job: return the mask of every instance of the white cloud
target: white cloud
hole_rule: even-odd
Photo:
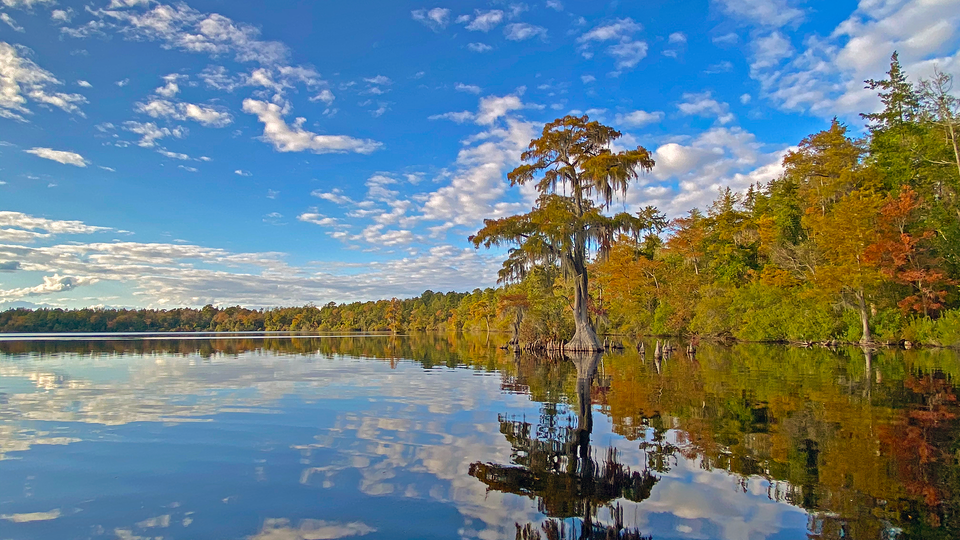
[[[491,125],[499,118],[514,110],[522,109],[525,106],[517,95],[508,95],[503,97],[493,96],[488,96],[481,99],[479,105],[479,109],[475,118],[476,123],[482,125]]]
[[[310,98],[311,101],[321,101],[327,105],[331,105],[336,99],[333,93],[329,89],[325,89],[315,96]]]
[[[469,85],[461,83],[456,83],[455,90],[463,92],[478,94],[481,92],[481,87],[474,85]]]
[[[60,509],[55,509],[45,512],[38,512],[0,515],[0,519],[1,519],[15,523],[28,523],[42,521],[48,521],[56,519],[60,517],[61,513]]]
[[[791,42],[780,31],[774,31],[768,35],[762,36],[753,40],[752,44],[754,61],[751,64],[751,73],[758,73],[765,69],[772,68],[776,66],[784,59],[791,57],[794,52]]]
[[[711,118],[716,118],[720,124],[726,124],[734,120],[735,116],[729,111],[729,105],[724,102],[719,102],[713,98],[711,92],[704,92],[700,93],[685,93],[682,97],[684,101],[678,104],[678,110],[685,115],[692,115]]]
[[[241,176],[247,177],[252,176],[252,173],[242,170],[239,169],[234,171],[235,174]]]
[[[53,10],[51,13],[51,19],[56,22],[63,23],[70,22],[73,16],[73,11],[71,7],[66,10]]]
[[[494,48],[489,45],[483,43],[479,43],[473,42],[475,43],[469,43],[467,46],[468,49],[474,52],[486,52],[491,50]]]
[[[553,9],[557,11],[563,11],[564,7],[562,3],[558,0],[547,0],[546,5],[549,8]]]
[[[231,92],[244,83],[239,78],[231,76],[228,70],[222,66],[208,66],[199,75],[200,79],[210,88],[227,92]]]
[[[752,97],[750,93],[745,93],[741,95],[739,99],[741,103],[745,105],[750,103],[752,101]]]
[[[13,30],[17,32],[25,32],[24,28],[18,25],[16,21],[8,14],[4,12],[0,12],[0,21],[5,23]]]
[[[632,69],[647,55],[648,47],[647,43],[643,41],[637,41],[632,38],[633,34],[642,30],[642,26],[629,17],[597,26],[576,38],[579,45],[578,49],[585,58],[593,58],[593,53],[590,48],[592,43],[618,42],[607,46],[606,53],[616,59],[616,69]]]
[[[52,5],[56,4],[56,0],[2,0],[2,4],[7,7],[22,9],[31,9],[37,5]]]
[[[134,7],[140,5],[144,6],[148,6],[151,0],[112,0],[108,7],[110,9],[121,9],[130,7]]]
[[[684,44],[687,42],[687,38],[685,34],[681,32],[675,32],[670,34],[668,38],[668,42],[672,44]]]
[[[73,165],[79,167],[86,167],[88,162],[80,155],[74,152],[55,150],[50,148],[36,147],[23,151],[37,156],[41,158],[57,162],[63,164]]]
[[[237,22],[218,14],[204,14],[184,4],[174,6],[158,4],[146,12],[128,10],[104,9],[92,11],[96,15],[113,21],[120,26],[120,31],[130,38],[162,42],[164,47],[179,49],[190,52],[217,55],[232,53],[238,62],[255,62],[265,65],[281,65],[289,55],[289,49],[280,42],[259,40],[260,31],[254,26]]]
[[[504,19],[504,12],[500,10],[490,10],[486,11],[476,10],[476,15],[466,27],[467,30],[476,31],[487,32],[499,25]]]
[[[618,113],[615,118],[616,123],[631,127],[641,127],[645,125],[662,121],[664,114],[662,111],[649,112],[641,110],[637,110],[627,113]]]
[[[612,46],[607,49],[608,54],[616,58],[616,69],[627,69],[635,67],[647,54],[648,47],[646,43],[641,41],[626,41]]]
[[[32,287],[4,290],[0,288],[0,301],[18,300],[25,297],[29,297],[45,295],[70,291],[78,287],[97,283],[99,281],[96,277],[73,276],[62,276],[55,274],[52,276],[44,276],[42,284]]]
[[[474,120],[475,114],[469,111],[462,111],[460,112],[450,112],[434,115],[428,117],[429,120],[438,120],[443,119],[450,120],[456,123],[463,123]]]
[[[263,140],[273,144],[276,149],[281,152],[298,152],[308,150],[315,153],[334,153],[353,152],[367,154],[378,149],[383,145],[376,141],[365,139],[359,139],[342,135],[320,135],[304,130],[302,126],[306,119],[299,118],[291,125],[287,124],[283,118],[283,113],[281,107],[273,103],[269,103],[252,99],[246,99],[243,103],[243,111],[249,114],[255,114],[264,125]]]
[[[179,160],[186,161],[192,159],[186,154],[173,152],[162,148],[161,148],[156,151],[166,157]]]
[[[233,118],[229,113],[222,109],[189,103],[178,103],[155,98],[145,103],[140,102],[136,104],[135,109],[154,118],[168,118],[178,120],[192,120],[208,127],[225,127],[233,122]]]
[[[181,91],[178,84],[178,80],[185,77],[178,74],[172,74],[164,77],[163,78],[166,84],[163,86],[158,88],[153,92],[156,94],[169,99],[173,97]]]
[[[874,92],[863,88],[863,80],[873,78],[882,78],[889,67],[889,58],[892,52],[897,51],[904,69],[913,79],[929,76],[934,66],[954,75],[960,74],[960,53],[956,48],[960,33],[960,0],[915,1],[897,0],[886,1],[862,0],[857,9],[828,36],[811,35],[805,39],[803,50],[798,53],[783,46],[775,33],[761,34],[753,45],[754,54],[750,76],[761,83],[760,95],[784,110],[809,111],[826,116],[840,114],[852,116],[860,112],[872,112],[880,105]]]
[[[90,234],[98,232],[104,232],[114,230],[106,227],[92,226],[79,221],[69,220],[53,220],[45,218],[40,218],[19,212],[5,211],[0,211],[0,240],[29,242],[38,239],[49,238],[55,235],[70,234]],[[21,240],[14,239],[18,234]]]
[[[583,75],[582,74],[581,79],[584,84],[588,84],[596,81],[596,77],[595,77],[591,75]]]
[[[791,24],[796,24],[803,21],[805,15],[804,11],[792,6],[792,2],[785,0],[713,0],[718,3],[724,11],[738,18],[748,20],[757,24],[768,26],[779,27]]]
[[[742,191],[757,182],[767,182],[782,174],[782,159],[788,148],[779,148],[769,152],[756,140],[756,136],[738,127],[714,127],[685,142],[669,142],[658,147],[653,153],[656,164],[651,176],[660,182],[644,180],[638,188],[628,192],[628,204],[640,206],[653,204],[671,216],[683,215],[693,207],[703,208],[715,198],[719,189],[729,187],[735,191]]]
[[[89,88],[93,86],[92,84],[85,80],[78,80],[77,83],[80,86],[85,88]]]
[[[40,104],[59,108],[66,112],[83,116],[78,104],[87,103],[86,98],[81,95],[51,91],[52,87],[63,84],[49,72],[41,68],[30,59],[23,56],[28,50],[24,48],[16,47],[5,42],[0,42],[0,117],[22,121],[26,121],[25,115],[33,114],[31,110],[26,107],[28,100]]]
[[[629,38],[635,32],[642,30],[642,26],[635,22],[629,17],[624,19],[619,19],[611,23],[600,25],[590,30],[579,37],[577,41],[582,44],[593,42],[601,42],[615,40],[619,41],[625,38]]]
[[[718,36],[712,38],[712,42],[719,45],[731,45],[737,43],[739,40],[739,36],[735,33],[732,32]]]
[[[311,196],[320,198],[341,206],[348,205],[352,205],[357,204],[349,197],[345,196],[340,188],[335,188],[329,192],[318,190],[311,191]]]
[[[297,218],[300,221],[314,224],[326,227],[333,227],[339,225],[339,221],[335,218],[325,216],[314,211],[300,214]]]
[[[514,23],[506,26],[504,32],[506,39],[513,41],[522,41],[537,37],[542,39],[546,39],[547,33],[547,29],[543,27],[533,25],[526,23]]]
[[[365,78],[364,81],[374,85],[388,85],[392,84],[392,80],[388,77],[382,75],[378,75],[371,78]]]
[[[451,12],[449,9],[436,7],[429,10],[425,9],[419,9],[411,12],[413,19],[424,24],[432,29],[437,30],[446,27],[449,22]]]
[[[160,128],[154,123],[150,122],[144,123],[129,121],[122,124],[125,130],[141,136],[141,140],[137,144],[142,147],[154,147],[156,144],[156,140],[171,136],[177,138],[182,138],[185,134],[185,130],[179,126],[172,129],[166,127]]]
[[[223,127],[232,123],[232,118],[229,113],[209,107],[204,107],[196,104],[186,103],[183,109],[186,118],[197,121],[203,125],[213,127]]]

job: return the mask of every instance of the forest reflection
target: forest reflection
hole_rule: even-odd
[[[661,361],[631,351],[571,359],[520,357],[500,350],[484,336],[426,335],[404,336],[225,337],[212,339],[138,339],[71,341],[0,341],[0,360],[9,361],[40,356],[174,355],[242,365],[253,354],[375,358],[393,364],[415,361],[425,369],[458,367],[499,374],[502,392],[529,395],[540,407],[537,420],[500,414],[499,432],[512,448],[509,463],[473,462],[468,472],[489,489],[534,499],[546,522],[517,524],[519,538],[606,538],[608,533],[633,538],[655,530],[626,529],[621,518],[624,507],[666,511],[657,494],[681,466],[735,477],[742,493],[763,493],[769,500],[806,511],[807,533],[810,538],[960,538],[960,410],[956,388],[960,367],[956,351],[920,350],[801,349],[766,345],[702,346],[694,357],[681,351]],[[596,414],[626,443],[613,448],[594,443]]]
[[[548,359],[547,362],[570,362],[576,367],[576,421],[564,423],[555,405],[542,406],[539,426],[523,420],[500,417],[500,431],[512,445],[512,465],[475,462],[470,467],[469,473],[492,489],[536,499],[540,512],[552,518],[540,526],[546,539],[576,538],[583,539],[618,538],[635,539],[646,538],[637,530],[623,528],[622,508],[613,505],[614,501],[625,499],[638,503],[648,498],[659,478],[648,470],[634,471],[618,462],[616,449],[607,450],[603,459],[597,459],[595,449],[590,445],[593,426],[592,390],[601,358],[601,354],[579,354],[558,359]],[[540,531],[531,524],[517,523],[517,537],[526,540],[541,539]],[[615,519],[613,524],[603,525],[597,522],[598,509],[608,505]],[[568,526],[565,518],[579,518],[579,522]]]

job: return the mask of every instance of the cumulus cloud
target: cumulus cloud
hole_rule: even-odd
[[[51,238],[56,235],[71,234],[89,234],[113,230],[105,227],[90,226],[80,221],[45,219],[18,212],[6,211],[0,211],[0,241],[10,242],[29,243],[39,240]],[[0,260],[4,259],[0,255]]]
[[[504,19],[505,13],[501,10],[494,9],[485,11],[476,10],[475,15],[472,19],[468,17],[469,23],[466,27],[467,30],[473,31],[488,32],[500,24]]]
[[[608,54],[612,56],[616,59],[616,69],[629,69],[635,67],[647,55],[648,47],[646,43],[641,41],[628,41],[610,46],[607,50]]]
[[[42,158],[64,164],[73,165],[79,167],[86,167],[88,163],[81,155],[74,152],[57,150],[49,148],[35,147],[24,151]]]
[[[486,52],[491,50],[494,48],[489,45],[482,43],[473,42],[468,44],[467,47],[470,50],[474,52]]]
[[[42,5],[55,5],[58,0],[2,0],[2,5],[6,7],[18,9],[31,9],[35,6]]]
[[[641,30],[642,26],[637,23],[630,17],[599,25],[584,33],[576,39],[579,44],[578,49],[584,57],[588,59],[593,57],[591,45],[599,43],[612,43],[606,46],[606,53],[615,59],[617,69],[632,69],[647,55],[648,47],[647,42],[635,40],[632,35]]]
[[[72,8],[68,8],[67,10],[55,10],[51,11],[51,19],[56,22],[61,23],[65,23],[69,22],[72,18],[74,13]]]
[[[413,19],[435,30],[442,29],[449,23],[451,11],[449,9],[436,7],[431,9],[419,9],[411,12]]]
[[[211,55],[233,54],[238,62],[255,62],[265,65],[276,65],[284,63],[289,55],[289,49],[281,42],[260,40],[260,30],[251,25],[236,22],[219,14],[204,14],[182,3],[175,6],[157,4],[147,11],[116,9],[124,6],[118,6],[92,11],[96,15],[119,26],[120,32],[130,38],[161,42],[164,47]]]
[[[233,122],[233,118],[226,110],[221,108],[190,103],[174,102],[161,99],[152,99],[146,102],[140,102],[135,105],[135,110],[155,118],[168,118],[181,121],[188,120],[195,121],[207,127],[225,127]]]
[[[455,83],[455,90],[463,92],[478,94],[481,92],[481,87],[474,85],[469,85],[461,83]]]
[[[546,28],[525,23],[514,23],[506,26],[504,33],[506,39],[513,41],[522,41],[537,37],[545,39],[547,35],[547,30]]]
[[[472,111],[461,111],[459,112],[449,112],[441,114],[432,115],[427,118],[430,120],[442,120],[440,119],[450,120],[456,123],[460,124],[471,121],[476,117]]]
[[[825,116],[840,114],[848,115],[875,110],[881,105],[874,92],[863,88],[864,79],[882,78],[889,67],[890,54],[896,50],[906,72],[913,78],[929,76],[935,66],[956,76],[960,74],[960,52],[955,48],[960,35],[960,0],[945,0],[934,2],[902,1],[881,2],[862,0],[855,11],[826,36],[814,34],[804,40],[802,50],[798,51],[777,31],[758,32],[752,44],[753,52],[750,75],[762,85],[760,95],[782,109],[790,111],[809,111]]]
[[[624,125],[630,127],[641,127],[645,125],[662,121],[664,114],[662,111],[649,112],[641,110],[636,110],[628,113],[618,113],[615,118],[617,124]]]
[[[780,27],[791,24],[796,24],[803,21],[805,14],[803,10],[793,6],[794,2],[787,0],[713,0],[726,12],[732,16],[766,26]]]
[[[721,124],[726,124],[734,120],[735,116],[729,111],[729,105],[724,102],[720,102],[713,98],[712,93],[708,91],[700,93],[686,93],[682,95],[683,101],[678,104],[678,109],[682,114],[698,116],[710,118],[714,118]]]
[[[285,540],[338,539],[342,538],[367,535],[378,530],[361,522],[354,522],[342,523],[308,519],[301,521],[297,527],[292,526],[288,519],[266,519],[260,532],[249,539],[252,540]]]
[[[642,26],[635,22],[630,18],[616,20],[610,23],[599,25],[581,35],[577,40],[581,44],[593,42],[618,41],[625,39],[629,39],[635,32],[642,30]]]
[[[25,297],[29,297],[45,295],[70,291],[78,287],[97,283],[98,279],[94,277],[76,276],[62,276],[55,274],[52,276],[44,276],[41,284],[31,287],[4,290],[0,288],[0,301],[4,301],[17,300]]]
[[[263,140],[270,143],[280,152],[294,152],[309,151],[320,154],[325,153],[338,153],[353,152],[367,154],[377,150],[383,145],[379,142],[367,139],[359,139],[342,135],[320,135],[307,131],[302,127],[306,120],[298,117],[293,124],[287,124],[283,117],[283,110],[276,104],[247,98],[243,103],[243,111],[257,116],[264,126]]]
[[[46,289],[93,284],[93,280],[130,286],[143,306],[201,306],[208,303],[259,307],[376,299],[385,297],[415,295],[426,289],[457,289],[481,286],[495,281],[498,264],[472,250],[445,245],[432,247],[416,256],[375,261],[365,265],[362,271],[350,265],[333,265],[327,272],[317,272],[315,268],[291,267],[285,263],[283,254],[274,252],[240,253],[188,244],[137,243],[133,242],[83,243],[72,242],[41,247],[5,244],[0,246],[0,261],[18,261],[22,271],[39,272],[56,278]],[[29,295],[34,286],[4,291],[4,298],[12,300]],[[57,285],[65,278],[82,280]]]
[[[0,20],[9,26],[13,30],[17,32],[23,32],[25,31],[23,27],[19,26],[17,22],[8,14],[0,11]]]
[[[509,95],[505,96],[488,96],[481,99],[479,104],[479,108],[475,118],[476,123],[482,125],[490,125],[499,118],[514,110],[522,109],[525,106],[517,95]]]
[[[164,127],[160,127],[156,124],[152,122],[142,123],[133,121],[129,121],[122,124],[125,130],[141,136],[138,146],[150,148],[156,146],[156,141],[167,137],[182,138],[187,132],[181,127],[170,128]]]
[[[311,101],[320,101],[324,103],[329,106],[336,100],[335,96],[329,89],[325,89],[315,96],[310,98]]]
[[[14,46],[0,40],[0,117],[26,122],[25,116],[33,113],[27,106],[28,100],[41,105],[56,107],[66,112],[83,116],[79,105],[87,102],[86,98],[79,94],[72,94],[54,91],[53,88],[64,83],[23,55],[30,52],[26,49]]]
[[[755,135],[738,127],[714,127],[688,140],[663,143],[652,152],[656,163],[651,179],[644,180],[638,188],[628,192],[628,204],[643,206],[649,204],[655,205],[672,217],[680,215],[695,207],[703,208],[715,198],[719,189],[729,187],[736,191],[741,191],[758,182],[767,182],[782,174],[782,159],[789,148],[780,147],[771,149],[757,140]]]

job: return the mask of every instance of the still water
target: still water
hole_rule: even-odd
[[[443,336],[212,337],[159,339],[125,335],[121,339],[0,340],[0,539],[244,539],[271,540],[469,538],[527,538],[576,537],[614,527],[658,539],[957,538],[960,533],[960,423],[957,387],[960,359],[951,351],[806,350],[756,345],[702,347],[693,358],[681,352],[661,361],[632,352],[555,360],[513,356],[481,338]]]

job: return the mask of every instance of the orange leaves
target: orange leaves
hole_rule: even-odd
[[[908,227],[915,219],[915,214],[922,204],[916,192],[905,185],[897,197],[889,195],[881,209],[878,227],[878,239],[865,252],[867,260],[876,265],[885,276],[898,284],[910,287],[912,293],[897,303],[904,313],[914,312],[928,315],[941,309],[947,296],[947,287],[955,283],[938,267],[939,261],[930,254],[929,242],[935,233],[931,231],[909,232]]]

